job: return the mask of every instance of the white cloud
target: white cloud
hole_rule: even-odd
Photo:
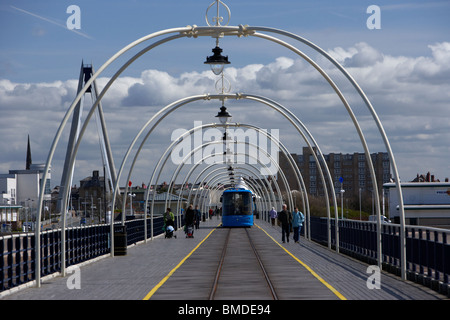
[[[403,180],[412,179],[417,172],[433,171],[439,179],[450,176],[448,161],[450,157],[448,121],[450,117],[450,42],[429,45],[430,55],[417,57],[394,56],[386,55],[366,43],[358,43],[348,48],[335,48],[329,52],[346,67],[366,92],[382,121],[393,147]],[[226,69],[226,74],[232,85],[232,91],[263,95],[288,107],[305,123],[326,152],[354,152],[361,151],[359,140],[346,112],[334,92],[315,70],[304,61],[280,56],[268,65],[254,64],[239,68],[230,67]],[[62,117],[76,95],[77,80],[29,84],[12,82],[3,78],[0,82],[0,137],[0,172],[23,167],[25,160],[26,136],[29,132],[32,139],[33,160],[44,163],[51,142]],[[214,83],[217,79],[209,71],[184,73],[177,76],[158,70],[144,70],[139,77],[122,77],[115,82],[102,101],[117,167],[121,164],[123,154],[139,128],[158,110],[167,104],[183,97],[206,93],[215,93]],[[201,120],[205,123],[215,121],[214,117],[220,106],[219,101],[196,103],[168,117],[157,131],[146,152],[146,159],[140,161],[136,169],[145,182],[161,152],[170,142],[170,134],[175,128],[192,128],[194,120]],[[280,137],[286,139],[286,146],[294,153],[300,152],[302,143],[287,121],[277,114],[263,106],[243,101],[228,101],[227,105],[234,121],[251,123],[267,129],[280,128]],[[323,67],[343,90],[360,120],[372,151],[384,151],[376,126],[359,98],[341,75],[328,64],[324,63]],[[98,150],[95,124],[88,133],[84,151],[80,153],[80,163],[90,167],[82,175],[88,175],[100,161]],[[62,146],[58,154],[59,166],[64,156],[64,151]],[[101,90],[108,79],[102,78],[97,80]],[[51,184],[57,184],[59,180],[55,178]],[[318,62],[322,64],[325,60],[318,58]],[[88,161],[93,156],[97,161]],[[57,172],[56,163],[53,167]]]

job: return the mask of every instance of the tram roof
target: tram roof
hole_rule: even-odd
[[[224,194],[226,192],[235,192],[237,191],[242,192],[246,192],[253,193],[249,190],[244,188],[234,188],[230,189],[224,190]]]

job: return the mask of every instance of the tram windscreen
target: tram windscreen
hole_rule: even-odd
[[[223,215],[248,215],[252,214],[251,207],[252,201],[251,192],[227,192],[223,194]]]

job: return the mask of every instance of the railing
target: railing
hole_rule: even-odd
[[[405,226],[406,244],[407,279],[411,280],[428,286],[437,291],[448,293],[450,268],[450,245],[447,240],[450,230],[416,226]],[[339,251],[363,261],[372,264],[377,264],[376,258],[377,248],[377,226],[375,222],[369,222],[353,220],[339,220]],[[400,224],[382,224],[381,228],[382,254],[382,269],[400,275]],[[327,218],[311,217],[311,239],[327,246]],[[331,219],[331,230],[332,246],[335,246],[335,220]]]
[[[450,267],[450,245],[447,240],[450,230],[413,226],[406,226],[407,267],[408,279],[429,286],[437,291],[446,290],[448,295]],[[28,233],[0,237],[0,292],[34,280],[35,276],[35,269],[34,234]],[[94,225],[94,226],[66,228],[66,266],[71,266],[110,253],[110,225]],[[377,264],[376,257],[376,223],[351,220],[340,220],[339,225],[339,242],[340,252],[364,261],[370,264]],[[381,232],[382,238],[382,269],[400,275],[400,226],[395,224],[383,224]],[[61,271],[61,229],[57,230],[46,231],[41,234],[42,265],[41,276],[49,275]],[[311,217],[311,239],[327,246],[327,218]],[[127,229],[127,246],[144,240],[144,219],[126,221]],[[163,222],[161,217],[154,219],[154,236],[162,233]],[[330,219],[332,246],[335,246],[334,235],[334,219]],[[147,238],[150,238],[150,219],[147,219]]]
[[[4,236],[0,236],[0,292],[7,290],[32,281],[35,279],[35,237],[34,233],[23,233]],[[66,266],[75,265],[111,252],[110,241],[110,225],[93,225],[91,226],[72,227],[66,229]],[[41,276],[46,276],[61,271],[61,229],[53,230],[41,232]],[[145,240],[144,229],[144,219],[125,221],[127,228],[127,246]],[[153,220],[154,228],[154,236],[158,235],[162,233],[163,221],[162,217],[158,217]],[[147,218],[147,238],[151,237],[151,220]]]

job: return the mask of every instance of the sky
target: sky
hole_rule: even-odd
[[[450,0],[415,1],[355,0],[348,1],[248,0],[224,0],[231,10],[230,25],[266,26],[283,30],[302,36],[325,50],[347,69],[368,96],[385,130],[392,148],[402,181],[410,181],[420,174],[429,172],[442,181],[450,175],[450,21]],[[205,12],[212,1],[167,0],[163,1],[135,0],[126,1],[42,0],[0,0],[0,173],[25,168],[27,136],[30,136],[33,163],[45,163],[52,142],[63,117],[76,95],[80,63],[91,64],[97,70],[120,49],[139,38],[157,31],[190,25],[206,26]],[[301,57],[277,44],[253,37],[229,37],[220,38],[220,45],[232,63],[225,68],[225,75],[231,86],[231,91],[260,95],[275,100],[290,110],[306,125],[324,153],[346,153],[363,152],[360,140],[345,108],[328,83]],[[158,111],[171,102],[194,95],[216,92],[215,83],[217,79],[203,63],[215,45],[215,38],[199,37],[176,40],[151,50],[126,69],[106,94],[102,102],[116,168],[120,167],[126,150],[142,126]],[[155,164],[170,143],[175,129],[192,129],[195,121],[214,122],[221,103],[215,100],[189,104],[166,117],[152,134],[135,165],[131,179],[135,185],[149,182]],[[300,153],[305,144],[297,132],[283,116],[265,105],[245,100],[227,100],[226,105],[235,122],[252,124],[270,131],[278,130],[280,139],[291,153]],[[304,52],[327,72],[346,97],[358,119],[371,152],[387,152],[373,118],[346,79],[326,60],[315,51],[301,43],[282,38]],[[103,170],[96,124],[93,120],[83,139],[74,172],[74,184],[96,170]],[[69,122],[57,147],[52,166],[52,187],[59,185],[70,127]],[[112,64],[96,79],[100,91],[110,78],[127,60],[144,47],[142,43]],[[168,180],[172,177],[173,166],[168,165],[160,180]],[[92,103],[91,96],[84,95],[84,116]],[[371,5],[379,6],[379,17],[367,10]],[[380,29],[369,28],[370,22],[379,22]],[[74,5],[79,8],[79,15],[68,8]]]

